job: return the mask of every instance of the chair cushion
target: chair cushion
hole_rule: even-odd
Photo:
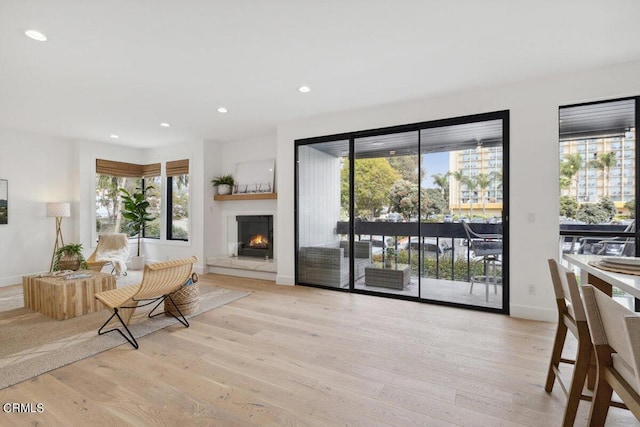
[[[640,385],[637,381],[633,369],[617,354],[615,352],[612,356],[612,361],[614,369],[621,375],[638,394],[640,394]]]

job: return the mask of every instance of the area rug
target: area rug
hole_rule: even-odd
[[[23,307],[0,312],[0,390],[7,387],[60,367],[124,344],[130,346],[118,332],[98,336],[97,331],[110,314],[107,309],[67,320],[59,321]],[[245,292],[224,289],[200,281],[200,302],[198,310],[184,317],[189,318],[249,295]],[[129,326],[134,336],[138,338],[169,326],[176,325],[183,327],[171,316],[160,316],[150,319],[146,316],[151,307],[144,307],[137,310]]]

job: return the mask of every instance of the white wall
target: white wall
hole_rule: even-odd
[[[213,201],[214,190],[210,183],[214,177],[223,174],[234,174],[236,163],[272,159],[276,159],[276,135],[269,135],[261,137],[227,143],[206,141],[204,145],[204,181],[206,187],[204,193],[204,249],[206,256],[218,256],[227,255],[227,237],[226,224],[228,215],[259,214],[276,214],[278,200],[219,201]],[[274,234],[278,225],[274,224]],[[279,184],[276,179],[276,192]],[[276,236],[276,251],[278,244],[278,240]],[[276,163],[276,172],[280,166]]]
[[[292,283],[294,279],[294,208],[293,177],[294,141],[297,139],[453,117],[499,110],[510,110],[510,261],[510,311],[513,316],[537,319],[552,320],[556,318],[553,293],[545,259],[558,256],[558,106],[640,94],[640,62],[633,62],[513,84],[478,89],[436,98],[417,100],[365,109],[338,113],[286,123],[278,126],[277,143],[277,179],[279,184],[278,215],[279,226],[278,283]],[[529,283],[536,287],[536,295],[528,295]],[[531,213],[535,221],[528,222]]]
[[[73,179],[76,175],[75,164],[75,144],[69,140],[15,131],[0,129],[0,179],[8,179],[9,201],[9,216],[7,225],[0,225],[0,286],[21,283],[23,275],[49,270],[55,239],[55,219],[46,217],[46,202],[71,202],[71,218],[63,218],[62,229],[65,243],[78,241],[79,208],[74,190]]]
[[[341,191],[340,186],[340,162],[338,158],[322,152],[310,146],[302,146],[299,151],[298,161],[299,181],[299,232],[299,247],[316,245],[338,240],[335,229],[340,216],[341,205],[340,200]]]

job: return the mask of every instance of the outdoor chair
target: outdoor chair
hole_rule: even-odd
[[[129,248],[128,236],[123,233],[116,233],[112,234],[103,234],[98,237],[98,243],[94,251],[87,260],[88,265],[90,270],[97,271],[101,271],[104,266],[108,264],[112,265],[111,274],[122,275],[126,275],[127,268],[126,263],[130,253]]]
[[[95,294],[95,297],[114,313],[107,320],[100,328],[97,334],[101,335],[114,331],[119,332],[134,348],[138,349],[138,344],[135,338],[127,326],[136,308],[156,303],[148,315],[149,319],[165,313],[165,312],[153,313],[167,298],[175,309],[168,310],[166,313],[172,316],[185,326],[189,328],[189,323],[172,298],[172,294],[180,289],[192,275],[193,265],[198,258],[192,257],[145,265],[142,280],[139,285],[129,286]],[[117,326],[107,330],[103,330],[115,317],[120,322],[121,328]],[[123,316],[119,313],[126,308]]]
[[[476,258],[471,267],[472,275],[470,279],[471,284],[469,294],[473,292],[474,283],[483,283],[486,285],[485,292],[485,300],[488,301],[489,287],[492,283],[494,286],[494,293],[497,293],[497,285],[502,284],[502,280],[497,273],[497,266],[501,264],[501,258],[503,250],[502,234],[481,234],[474,232],[466,222],[462,222],[467,238],[469,248],[475,258]],[[474,274],[479,262],[483,262],[483,275],[477,275]]]
[[[613,391],[620,397],[628,409],[640,420],[640,317],[613,300],[610,296],[590,285],[584,285],[582,289],[582,296],[596,357],[597,371],[597,381],[589,418],[589,426],[603,426],[606,420]]]
[[[590,253],[599,255],[618,256],[635,256],[635,237],[618,237],[604,238],[584,237],[579,239],[579,243],[576,253]],[[635,221],[633,221],[625,228],[624,232],[635,232]]]
[[[553,259],[549,259],[548,263],[554,290],[558,315],[558,323],[545,385],[545,389],[549,394],[552,390],[556,379],[567,398],[562,426],[573,426],[580,400],[591,400],[588,396],[582,394],[583,389],[591,363],[592,347],[587,321],[581,298],[576,276],[565,267],[559,264]],[[577,349],[575,359],[567,359],[562,357],[567,331],[571,332],[577,340]],[[570,364],[574,365],[571,382],[568,388],[560,374],[559,367],[560,363]]]

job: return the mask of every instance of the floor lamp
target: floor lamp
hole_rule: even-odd
[[[55,217],[56,221],[56,239],[51,261],[50,271],[53,271],[54,258],[58,249],[64,246],[64,243],[61,229],[62,219],[64,217],[70,217],[70,203],[64,202],[57,202],[55,203],[47,203],[47,217]]]

